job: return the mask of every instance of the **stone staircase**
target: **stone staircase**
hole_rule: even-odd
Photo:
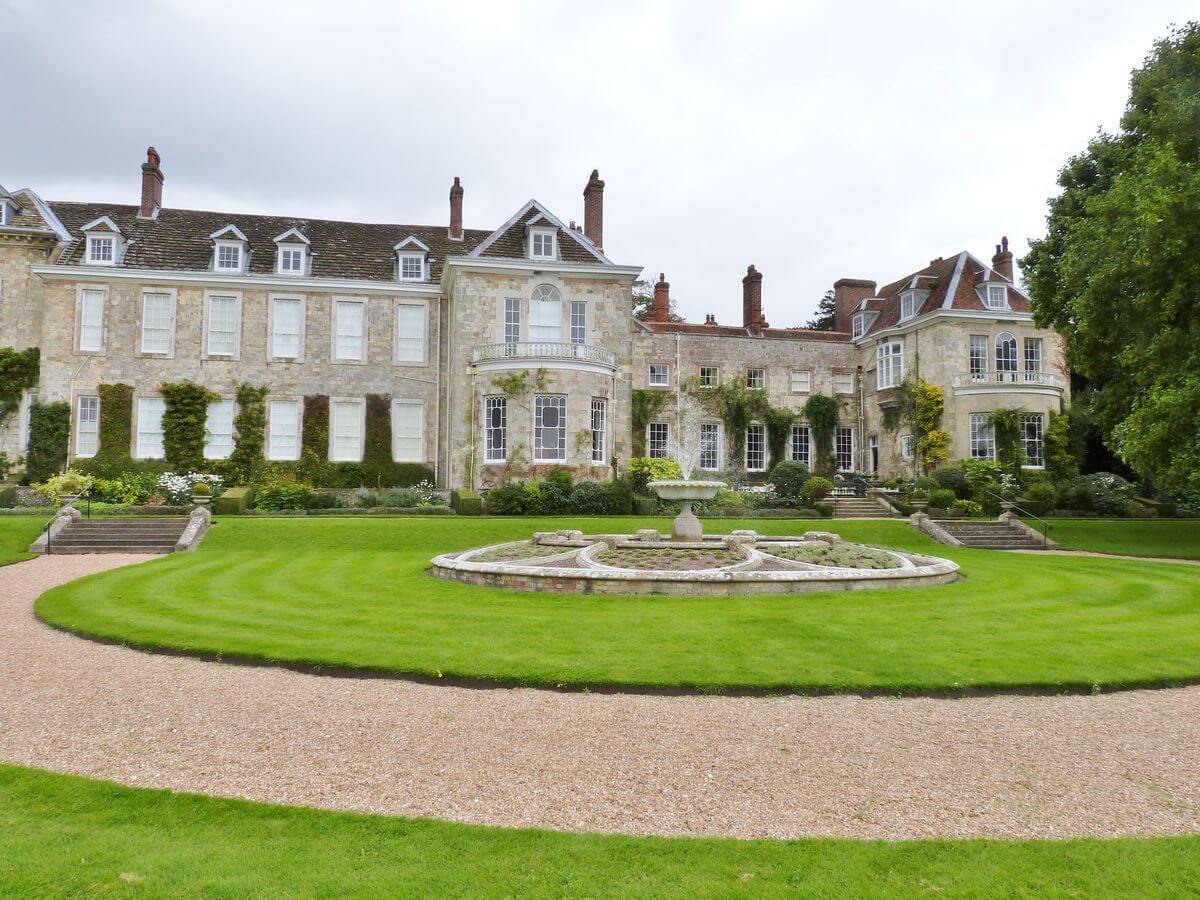
[[[873,518],[894,517],[896,513],[883,505],[873,497],[839,496],[826,498],[822,503],[833,508],[833,518]]]
[[[46,552],[53,554],[129,553],[172,553],[190,520],[186,517],[162,517],[154,518],[92,519],[78,519],[70,523],[51,539]]]
[[[974,548],[1016,550],[1037,550],[1048,549],[1040,537],[1035,537],[1017,525],[1001,520],[982,521],[978,520],[932,520],[933,523],[958,540],[963,546]]]

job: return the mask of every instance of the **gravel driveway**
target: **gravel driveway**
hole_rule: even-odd
[[[1200,830],[1200,688],[1131,692],[1090,697],[1001,697],[968,699],[744,698],[566,694],[526,689],[471,689],[385,680],[337,678],[152,655],[68,636],[40,624],[31,613],[33,598],[53,585],[145,557],[56,556],[0,567],[0,760],[121,782],[292,804],[502,825],[644,834],[796,837],[817,835],[886,838],[1169,834]]]

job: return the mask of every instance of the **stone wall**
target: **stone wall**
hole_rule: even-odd
[[[46,262],[50,242],[45,238],[9,235],[0,235],[0,346],[20,350],[40,345],[43,311],[43,282],[29,270],[33,264]],[[25,421],[27,414],[28,397],[0,424],[0,451],[13,461],[24,454]]]

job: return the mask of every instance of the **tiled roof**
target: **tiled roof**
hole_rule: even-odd
[[[200,272],[211,268],[213,245],[210,235],[232,223],[246,235],[250,252],[248,270],[251,274],[270,274],[275,271],[276,245],[273,239],[294,226],[308,238],[312,255],[311,273],[313,277],[394,281],[396,277],[395,244],[412,235],[428,246],[432,281],[439,281],[444,263],[448,256],[465,255],[490,235],[489,230],[465,229],[463,241],[449,241],[447,225],[432,226],[358,223],[327,220],[174,209],[162,209],[156,219],[139,219],[137,205],[52,202],[50,206],[75,239],[59,261],[63,264],[80,264],[84,250],[80,227],[104,215],[113,220],[130,243],[122,263],[123,267]]]
[[[24,228],[53,233],[53,229],[42,217],[36,206],[23,190],[12,193],[0,189],[0,196],[9,198],[20,207],[19,211],[10,218],[7,227]]]
[[[824,331],[796,328],[766,328],[756,332],[741,326],[669,322],[664,323],[651,321],[637,320],[647,331],[665,334],[682,334],[704,336],[742,337],[775,340],[808,340],[830,342],[848,342],[851,336],[846,332]]]
[[[526,216],[521,221],[515,222],[508,228],[482,252],[481,256],[492,258],[525,258],[527,254],[526,247]],[[557,228],[557,241],[560,259],[567,262],[594,263],[598,260],[593,254],[570,236],[566,228]],[[544,222],[539,224],[549,225],[552,223]]]

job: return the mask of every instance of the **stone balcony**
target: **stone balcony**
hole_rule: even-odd
[[[592,345],[560,342],[516,342],[490,344],[477,346],[472,349],[471,362],[476,368],[486,370],[535,367],[572,369],[608,373],[615,371],[617,363],[614,353],[604,348]]]
[[[1004,371],[1006,372],[962,373],[952,375],[952,386],[956,394],[1007,392],[1019,392],[1050,393],[1061,396],[1067,386],[1066,379],[1058,373],[1038,371]]]

